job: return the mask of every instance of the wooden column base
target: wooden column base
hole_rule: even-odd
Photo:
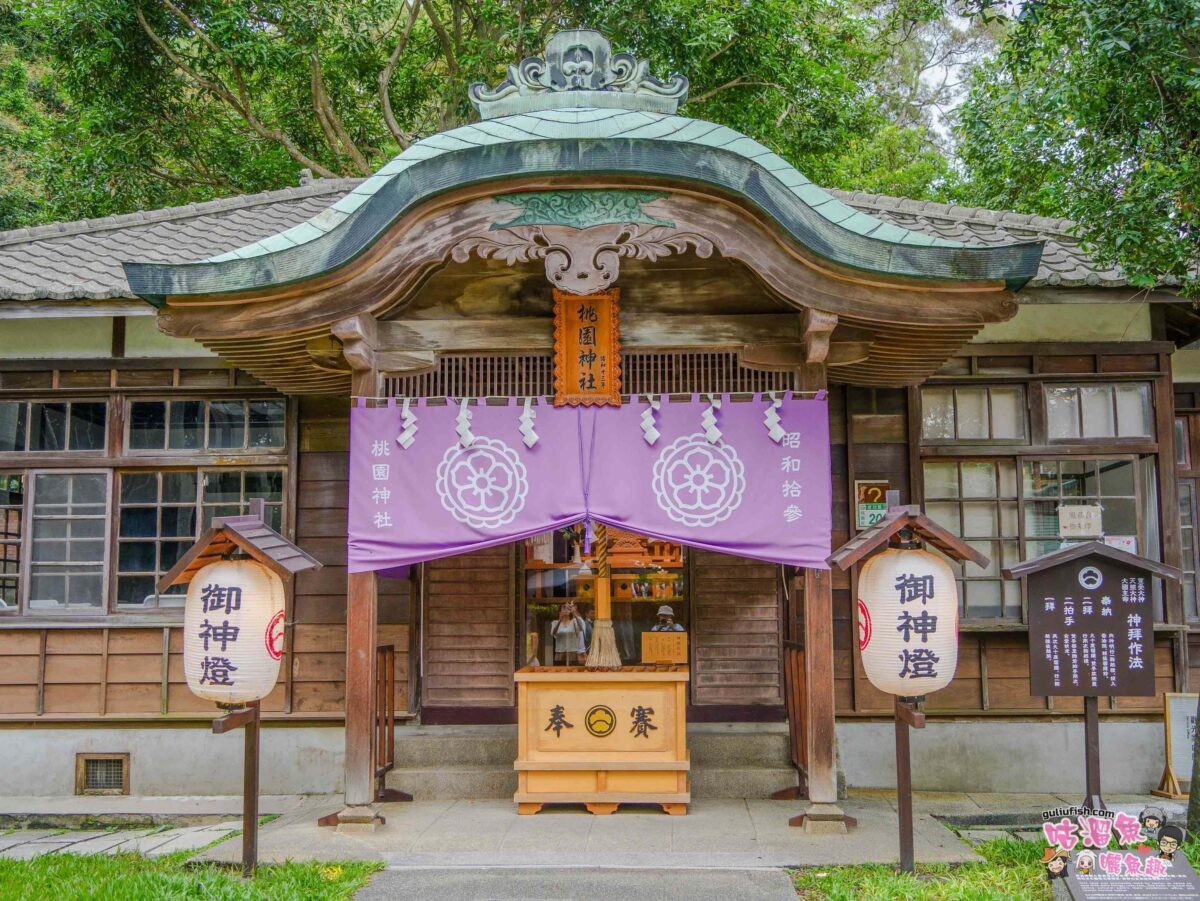
[[[857,820],[846,815],[838,805],[832,804],[817,804],[813,803],[805,813],[789,819],[789,826],[803,828],[806,834],[846,834],[849,829],[857,826]]]
[[[541,803],[518,802],[518,815],[528,816],[529,815],[535,815],[540,812],[544,805]]]
[[[373,805],[347,806],[341,812],[317,819],[318,827],[335,826],[338,833],[351,833],[374,832],[378,826],[386,825],[386,819],[378,813],[377,808]]]

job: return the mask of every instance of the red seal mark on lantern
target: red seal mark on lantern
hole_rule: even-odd
[[[858,619],[859,645],[860,652],[867,647],[871,639],[873,632],[873,628],[870,614],[867,607],[861,599],[857,599]]]
[[[281,609],[268,623],[265,634],[265,645],[268,652],[273,659],[280,660],[282,655],[285,613]]]

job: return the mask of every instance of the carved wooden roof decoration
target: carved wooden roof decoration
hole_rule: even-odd
[[[1011,294],[1037,273],[1042,241],[981,246],[923,234],[857,211],[816,186],[768,148],[730,128],[673,114],[686,95],[686,79],[657,80],[630,54],[614,54],[599,33],[579,29],[551,37],[543,57],[524,60],[495,90],[471,89],[484,120],[418,141],[323,212],[289,229],[205,260],[189,263],[125,263],[132,292],[160,307],[159,324],[166,333],[198,340],[231,362],[288,393],[344,393],[350,378],[330,341],[333,324],[364,313],[378,320],[401,319],[432,274],[455,265],[480,276],[499,267],[542,266],[549,286],[581,295],[618,285],[623,266],[681,256],[702,261],[731,260],[745,267],[777,307],[808,316],[798,335],[806,361],[845,367],[831,378],[870,386],[920,382],[987,323],[1009,319],[1017,310]],[[408,346],[378,350],[421,351]]]

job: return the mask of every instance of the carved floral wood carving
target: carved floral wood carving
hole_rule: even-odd
[[[582,229],[559,226],[524,226],[494,230],[486,234],[469,237],[456,244],[451,251],[451,258],[457,262],[465,263],[473,252],[484,258],[501,259],[508,265],[538,259],[544,260],[547,278],[554,287],[573,294],[589,294],[611,288],[618,280],[621,257],[652,261],[691,249],[700,257],[707,258],[714,252],[713,242],[698,234],[664,226],[644,226],[636,224],[611,224]]]

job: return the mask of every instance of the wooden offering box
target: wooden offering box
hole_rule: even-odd
[[[545,803],[584,803],[593,814],[610,814],[622,803],[658,803],[670,814],[684,814],[690,800],[689,777],[690,764],[686,741],[686,698],[689,673],[687,666],[628,666],[615,671],[589,671],[582,667],[527,667],[517,671],[519,730],[518,756],[514,765],[518,773],[518,790],[514,797],[520,814],[536,814]]]

